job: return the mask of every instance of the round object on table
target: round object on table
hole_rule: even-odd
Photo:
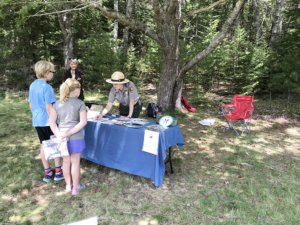
[[[166,115],[168,116],[162,116],[164,117],[160,118],[159,123],[159,125],[166,127],[170,126],[173,122],[173,118],[174,117],[170,116]]]

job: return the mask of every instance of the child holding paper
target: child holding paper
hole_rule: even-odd
[[[41,159],[43,163],[45,174],[43,181],[48,182],[54,177],[54,181],[59,181],[64,179],[61,168],[61,158],[55,158],[55,166],[56,170],[55,175],[52,171],[48,160],[45,159],[44,151],[42,141],[49,140],[51,135],[53,135],[48,122],[49,116],[52,108],[52,104],[56,102],[56,100],[52,86],[46,83],[53,78],[55,72],[53,64],[49,62],[45,61],[40,61],[35,64],[35,69],[36,75],[38,79],[33,82],[30,86],[29,91],[29,106],[32,113],[32,124],[35,128],[38,134],[39,139],[41,144],[40,151]]]
[[[63,157],[64,165],[64,173],[66,184],[66,192],[71,192],[72,190],[72,195],[77,195],[79,191],[85,188],[84,184],[79,182],[80,178],[80,161],[81,155],[85,147],[85,143],[82,129],[87,123],[87,118],[86,107],[83,101],[79,99],[81,87],[80,83],[76,79],[68,78],[60,87],[60,100],[57,101],[53,107],[50,115],[49,122],[51,129],[55,135],[57,137],[61,139],[66,138],[69,140],[67,144],[70,155]],[[56,121],[59,117],[59,129],[57,126]]]

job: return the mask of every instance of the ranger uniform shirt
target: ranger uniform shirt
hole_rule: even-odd
[[[139,98],[139,96],[136,88],[133,82],[129,81],[128,83],[123,84],[123,91],[117,90],[113,87],[111,89],[108,102],[111,103],[113,103],[115,99],[116,100],[125,106],[129,106],[129,104],[130,100],[134,99],[135,100],[134,103],[135,104],[138,102]]]

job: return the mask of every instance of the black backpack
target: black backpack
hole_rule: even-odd
[[[158,108],[155,104],[154,102],[150,102],[147,106],[146,111],[145,109],[146,115],[147,117],[151,117],[156,118],[156,116],[158,112],[159,109]]]

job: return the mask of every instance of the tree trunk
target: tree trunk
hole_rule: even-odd
[[[172,53],[170,53],[166,55],[164,55],[162,68],[161,77],[159,81],[158,98],[158,106],[162,107],[163,109],[167,109],[169,110],[173,108],[173,92],[176,81],[176,78],[178,74],[179,62],[179,49],[173,49]]]
[[[128,46],[129,33],[129,29],[130,28],[126,27],[125,28],[123,36],[123,47],[122,52],[123,56],[127,56]],[[126,16],[127,18],[131,18],[134,4],[134,0],[127,0]]]
[[[118,22],[115,21],[114,24],[114,40],[115,44],[114,51],[116,54],[117,50],[117,46],[118,30]],[[114,9],[117,13],[118,11],[118,0],[114,0]]]
[[[272,30],[270,43],[270,47],[274,52],[278,46],[280,42],[280,37],[282,29],[283,15],[282,9],[283,11],[284,9],[284,0],[277,0],[276,5],[276,9],[274,15],[274,19],[272,25]]]
[[[260,10],[261,0],[252,0],[255,11],[255,18],[256,34],[256,44],[259,45],[260,43],[260,41],[262,33],[260,19]]]
[[[63,13],[58,13],[58,19],[61,30],[63,35],[64,41],[63,51],[64,63],[65,69],[68,69],[69,67],[69,58],[73,57],[73,44],[72,25],[72,16],[71,14]],[[66,3],[64,6],[64,10],[69,9],[70,9],[70,4]]]
[[[177,23],[177,19],[179,19],[181,14],[181,5],[178,1],[177,7],[173,9],[177,11],[172,14],[168,13],[164,13],[164,19],[163,23],[159,25],[164,32],[160,33],[160,38],[164,41],[163,37],[167,39],[164,51],[163,52],[164,56],[163,57],[163,62],[161,76],[159,83],[158,96],[158,105],[164,109],[174,109],[173,102],[173,92],[179,70],[179,35],[180,27]]]

